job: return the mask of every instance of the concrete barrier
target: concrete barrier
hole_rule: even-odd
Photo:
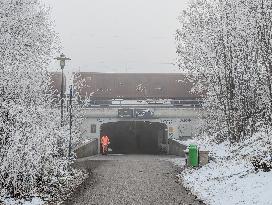
[[[186,150],[187,146],[179,143],[179,142],[176,141],[172,139],[168,139],[169,146],[169,150],[168,154],[170,155],[174,155],[178,156],[185,157],[185,153],[184,151]]]
[[[208,164],[209,160],[209,151],[199,150],[199,164],[200,166],[204,166],[204,165]]]
[[[74,149],[74,151],[76,154],[77,158],[81,158],[88,157],[95,155],[99,154],[98,153],[98,139],[95,139],[91,141],[79,146]]]

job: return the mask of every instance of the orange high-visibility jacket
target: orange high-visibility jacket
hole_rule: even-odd
[[[109,144],[109,140],[108,136],[102,136],[101,140],[101,144],[104,145],[108,145]]]

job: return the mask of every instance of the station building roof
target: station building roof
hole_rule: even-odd
[[[191,90],[194,83],[189,81],[184,74],[180,73],[105,73],[83,72],[74,73],[74,78],[73,82],[76,87],[78,92],[81,97],[89,97],[94,100],[122,99],[194,99],[202,97],[200,94],[192,93]]]

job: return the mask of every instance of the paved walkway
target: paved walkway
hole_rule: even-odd
[[[79,161],[78,165],[87,168],[94,168],[94,163],[96,167],[92,172],[92,176],[86,183],[84,188],[71,200],[65,204],[86,205],[121,205],[125,204],[130,205],[174,205],[178,204],[185,205],[195,205],[204,204],[196,200],[187,190],[185,190],[176,180],[177,169],[168,161],[167,162],[168,156],[131,155],[119,155],[115,156],[100,156]],[[97,165],[96,163],[100,161]]]

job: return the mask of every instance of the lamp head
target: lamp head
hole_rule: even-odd
[[[69,58],[67,58],[63,53],[60,55],[61,56],[54,59],[61,61],[60,62],[61,69],[63,69],[65,65],[66,60],[72,60]]]
[[[65,59],[60,59],[60,66],[63,67],[65,66]]]

